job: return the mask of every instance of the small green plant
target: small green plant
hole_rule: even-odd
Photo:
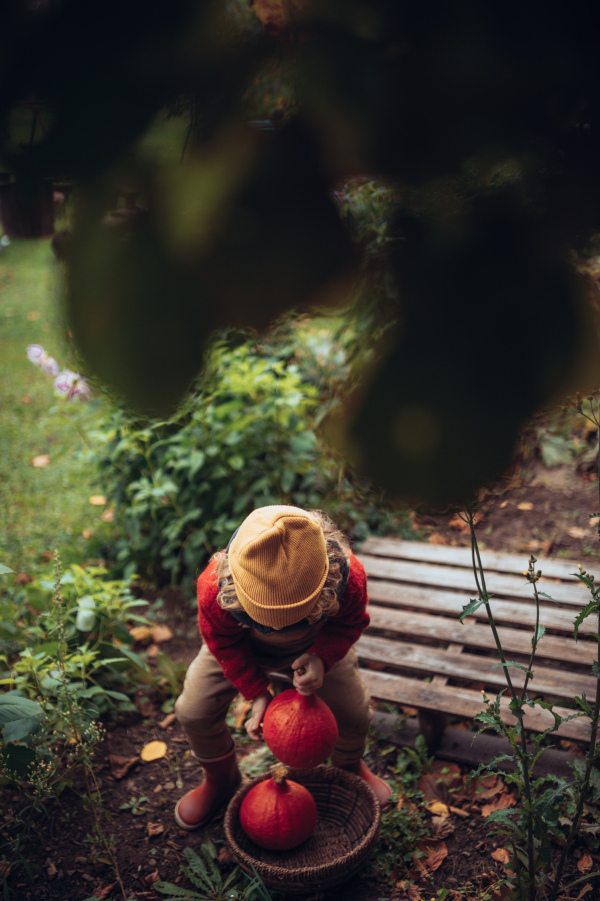
[[[39,831],[46,814],[45,799],[59,796],[66,786],[79,795],[84,806],[92,815],[92,826],[86,840],[92,847],[94,859],[108,864],[112,869],[124,899],[125,895],[114,847],[114,837],[106,834],[105,823],[109,818],[104,806],[93,763],[94,751],[103,734],[97,722],[90,718],[90,709],[73,688],[72,671],[73,655],[69,650],[67,635],[69,626],[64,598],[61,593],[62,575],[60,560],[57,553],[55,560],[55,575],[51,597],[51,607],[45,614],[51,623],[53,644],[52,670],[44,673],[34,665],[28,672],[30,682],[14,680],[19,687],[0,696],[0,719],[3,711],[6,720],[0,744],[0,755],[5,776],[23,791],[24,806],[16,815],[14,822],[15,828],[8,839],[9,850],[7,873],[15,862],[26,863],[21,850],[33,827]],[[25,686],[38,691],[34,701],[23,696]],[[44,679],[51,679],[51,689],[45,689],[43,685]],[[7,884],[4,892],[8,898],[9,890]],[[32,656],[20,659],[34,660]]]
[[[199,854],[189,847],[184,848],[184,853],[188,866],[181,865],[181,871],[198,891],[159,881],[153,885],[154,890],[166,896],[168,901],[178,901],[182,899],[189,901],[272,901],[272,897],[255,870],[252,879],[241,871],[237,866],[224,879],[221,873],[217,861],[217,851],[208,833],[204,839]]]
[[[420,855],[416,848],[418,840],[431,836],[430,828],[426,818],[422,792],[418,785],[419,776],[430,768],[431,763],[423,737],[418,735],[414,749],[404,747],[396,760],[391,781],[393,793],[388,804],[382,813],[380,836],[373,851],[371,862],[378,872],[394,882],[401,878],[406,877],[412,868],[415,856]]]
[[[0,606],[0,636],[10,640],[10,654],[4,658],[11,669],[0,678],[0,685],[9,685],[23,696],[43,701],[47,714],[60,734],[62,730],[57,693],[61,691],[61,679],[69,679],[71,694],[92,721],[109,710],[128,711],[135,709],[125,691],[141,682],[154,684],[156,680],[145,660],[132,650],[134,639],[127,626],[149,621],[134,611],[148,602],[134,597],[129,582],[105,579],[106,570],[101,567],[84,568],[74,563],[60,576],[60,627],[56,615],[55,584],[47,577],[41,577],[19,589],[7,592]],[[63,643],[62,672],[59,677],[56,661],[57,648]]]
[[[120,805],[119,810],[123,811],[128,810],[135,816],[145,815],[148,811],[148,809],[145,805],[147,804],[148,800],[147,796],[140,796],[138,797],[132,796],[129,801]]]
[[[494,811],[487,819],[499,833],[505,835],[512,854],[510,865],[513,874],[505,880],[511,889],[510,898],[516,901],[555,901],[559,893],[571,887],[562,885],[564,866],[576,838],[580,832],[586,799],[589,795],[593,766],[600,750],[597,741],[600,718],[600,691],[593,705],[584,696],[574,698],[578,711],[567,717],[560,716],[552,704],[539,697],[531,698],[527,691],[532,676],[537,647],[546,630],[540,619],[540,596],[554,600],[537,588],[542,572],[535,567],[537,560],[531,555],[525,575],[532,589],[536,608],[536,619],[532,637],[530,658],[527,665],[506,659],[494,617],[475,532],[473,504],[462,514],[470,530],[474,574],[478,597],[464,606],[460,622],[484,605],[495,643],[507,686],[492,702],[484,696],[487,708],[476,717],[484,728],[491,728],[508,741],[514,753],[497,756],[489,766],[481,765],[469,776],[475,779],[482,771],[498,772],[497,765],[506,759],[515,760],[517,767],[515,773],[503,774],[504,780],[518,791],[519,803],[515,809]],[[583,772],[576,772],[572,784],[553,776],[534,778],[534,766],[546,748],[548,736],[565,721],[586,714],[590,721],[590,741]],[[591,615],[598,616],[598,633],[600,633],[600,586],[596,586],[594,577],[581,568],[574,574],[589,590],[592,599],[576,618],[574,625],[575,640],[582,622]],[[553,714],[552,726],[530,739],[534,750],[529,750],[524,715],[526,708],[539,706]],[[501,698],[506,690],[509,698],[509,708],[517,722],[515,727],[504,724],[501,712]],[[553,864],[550,841],[553,837],[563,846],[558,864]],[[517,689],[511,675],[516,668],[524,673],[523,688]],[[596,634],[599,654],[591,672],[600,677],[600,635]]]

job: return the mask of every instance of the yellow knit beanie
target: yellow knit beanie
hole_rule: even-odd
[[[229,564],[239,602],[250,617],[261,625],[279,628],[299,622],[313,610],[329,572],[329,563],[323,531],[318,521],[306,511],[293,506],[274,505],[256,509],[244,521],[228,547]]]

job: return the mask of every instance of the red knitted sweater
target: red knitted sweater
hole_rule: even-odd
[[[217,599],[218,587],[215,558],[198,578],[197,587],[199,627],[204,641],[221,666],[226,677],[238,690],[246,700],[252,700],[268,688],[269,681],[254,659],[248,640],[248,631],[229,613],[219,606]],[[323,660],[326,672],[337,662],[343,658],[370,622],[366,607],[368,602],[366,573],[361,563],[351,554],[348,582],[340,603],[340,608],[337,614],[328,618],[319,632],[308,652],[319,656]]]

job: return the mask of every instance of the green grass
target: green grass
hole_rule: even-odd
[[[66,562],[81,562],[99,555],[103,543],[109,541],[115,526],[101,521],[102,507],[89,505],[89,496],[102,493],[94,470],[86,463],[83,430],[86,423],[94,420],[97,403],[67,402],[54,394],[52,381],[27,359],[26,348],[29,343],[40,343],[54,356],[62,368],[77,368],[73,351],[69,346],[61,310],[62,272],[55,260],[48,240],[14,241],[0,258],[0,561],[18,571],[33,574],[49,568],[44,553],[57,548]],[[50,454],[50,463],[44,468],[34,468],[30,460],[42,454]]]

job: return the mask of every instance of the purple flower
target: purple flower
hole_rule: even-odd
[[[68,370],[64,370],[55,378],[54,385],[56,391],[67,399],[72,400],[76,399],[87,400],[91,399],[91,392],[87,380],[77,373]]]
[[[41,365],[42,359],[46,356],[46,352],[42,346],[38,344],[30,344],[27,348],[27,356],[30,361],[36,365]]]
[[[41,371],[46,375],[53,377],[57,375],[59,371],[59,367],[57,361],[52,357],[46,354],[40,364]]]
[[[59,366],[55,359],[49,355],[41,345],[37,344],[30,344],[27,348],[27,355],[29,360],[35,365],[40,366],[41,370],[45,375],[56,376],[59,371]]]

